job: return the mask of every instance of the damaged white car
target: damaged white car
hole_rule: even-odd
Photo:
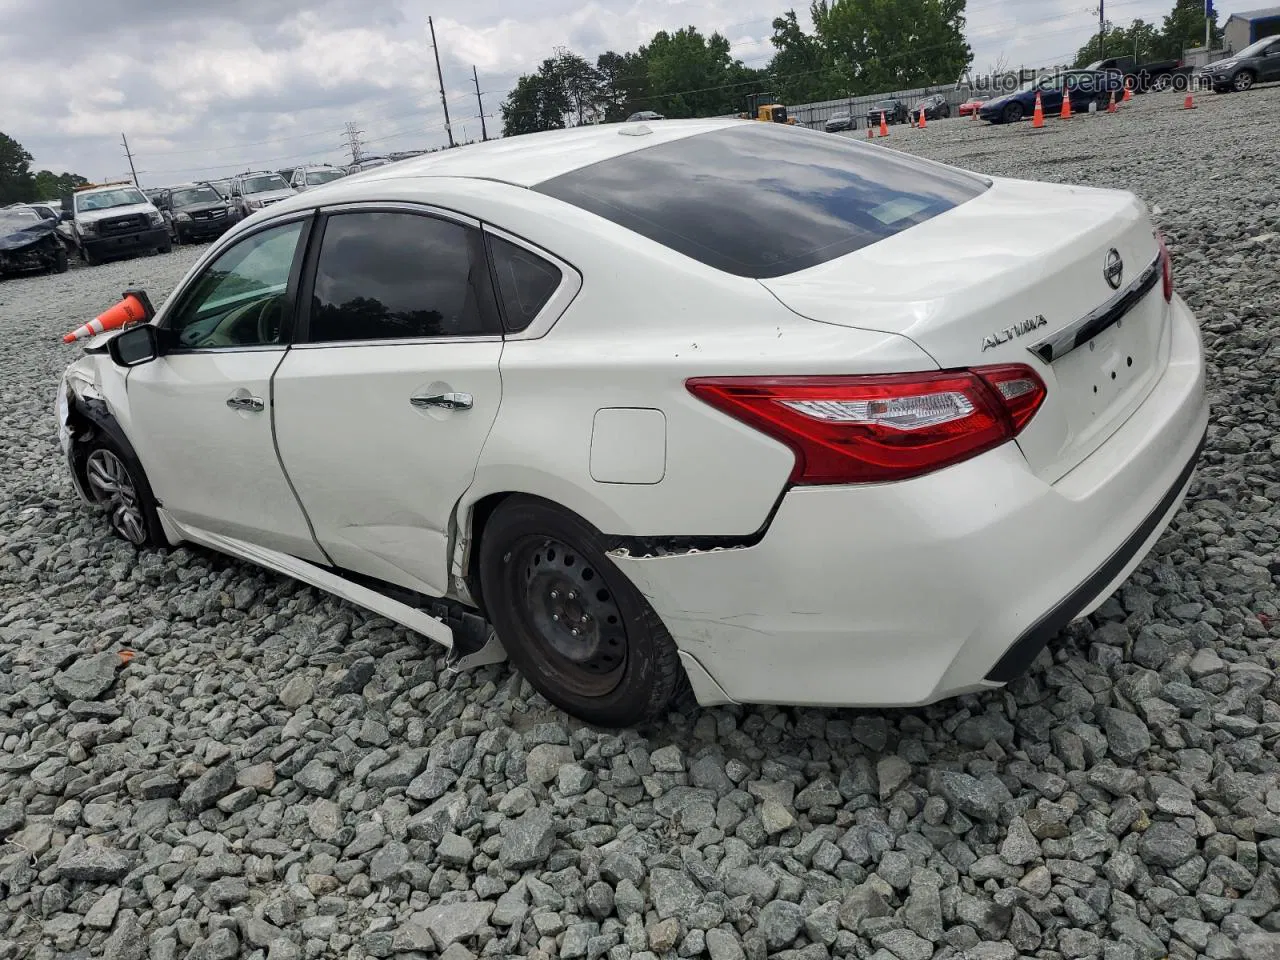
[[[702,704],[910,705],[1011,680],[1066,623],[1095,609],[1144,557],[1185,496],[1208,422],[1198,325],[1173,289],[1169,259],[1141,203],[1128,193],[987,178],[839,137],[764,124],[714,120],[590,127],[497,141],[373,170],[275,204],[216,241],[150,321],[96,337],[67,373],[60,399],[64,447],[82,495],[107,507],[113,528],[140,547],[191,541],[265,565],[353,600],[450,646],[469,663],[506,654],[547,699],[596,725],[625,726],[660,717],[687,684]]]

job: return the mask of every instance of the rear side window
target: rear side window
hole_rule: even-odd
[[[503,309],[507,332],[513,333],[525,330],[550,299],[561,283],[562,273],[558,267],[541,257],[517,245],[495,236],[490,236],[489,241],[498,293]]]
[[[432,338],[494,334],[499,333],[480,230],[424,215],[393,212],[355,212],[331,215],[326,224],[317,263],[309,319],[309,341],[320,342]]]
[[[931,165],[888,148],[860,144],[850,139],[770,124],[745,122],[738,126],[661,144],[582,168],[537,185],[538,191],[584,209],[715,268],[739,276],[763,279],[785,275],[843,256],[926,221],[986,191],[988,182],[969,173]]]

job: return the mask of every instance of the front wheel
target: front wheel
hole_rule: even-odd
[[[1174,85],[1173,76],[1169,74],[1164,74],[1157,77],[1154,81],[1152,87],[1155,91],[1160,92],[1169,90]]]
[[[50,271],[56,274],[62,274],[67,272],[69,268],[69,261],[67,251],[60,242],[54,254],[54,261]]]
[[[159,254],[167,254],[172,252],[172,242],[167,242],[156,249]]]
[[[1009,123],[1015,123],[1021,121],[1024,115],[1024,108],[1022,104],[1016,101],[1007,105],[1003,112],[1003,121]]]
[[[91,499],[105,510],[112,531],[137,547],[156,547],[165,544],[165,540],[156,507],[156,502],[144,472],[133,456],[100,431],[96,431],[84,444],[82,464],[85,487]]]
[[[86,265],[91,266],[95,265],[100,262],[100,259],[91,252],[87,245],[83,245],[80,249],[80,254],[81,258]]]
[[[1251,89],[1254,84],[1256,79],[1254,75],[1251,71],[1245,70],[1236,74],[1232,82],[1232,88],[1237,92],[1245,92]]]
[[[687,683],[674,641],[648,602],[607,556],[604,537],[582,519],[550,503],[530,497],[514,497],[501,503],[485,525],[478,558],[482,602],[513,664],[545,698],[568,713],[599,727],[622,728],[660,720]]]

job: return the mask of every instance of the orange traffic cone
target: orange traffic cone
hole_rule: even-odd
[[[882,111],[880,122],[880,126],[879,135],[882,137],[886,137],[889,135],[889,131],[887,123],[886,114]]]
[[[1131,101],[1133,97],[1132,88],[1129,83],[1126,82],[1124,86],[1124,93],[1122,98],[1122,102],[1127,103]]]
[[[1072,115],[1071,103],[1068,93],[1064,91],[1060,117],[1061,119],[1066,120],[1071,119]]]
[[[1045,120],[1041,96],[1040,92],[1037,91],[1034,109],[1032,127],[1039,130],[1045,126]]]
[[[919,121],[917,125],[919,129],[927,129],[927,120],[925,108],[921,107],[919,114]]]
[[[1184,109],[1187,110],[1195,109],[1194,99],[1192,94],[1188,93],[1184,102]]]
[[[1110,100],[1108,105],[1107,112],[1113,114],[1117,112],[1117,106],[1115,92],[1111,91]]]
[[[149,314],[153,314],[144,301],[143,295],[128,290],[122,300],[116,305],[101,314],[96,318],[63,337],[63,343],[72,343],[78,340],[87,339],[102,333],[119,329],[131,323],[149,319]]]
[[[868,123],[867,132],[867,139],[872,141],[875,137],[875,130],[872,124]]]

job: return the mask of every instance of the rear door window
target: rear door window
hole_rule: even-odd
[[[761,279],[781,276],[841,257],[928,220],[986,191],[989,182],[970,173],[938,166],[880,146],[866,146],[847,138],[761,123],[746,124],[665,143],[584,167],[542,183],[533,189],[589,211],[710,266],[734,275]]]

